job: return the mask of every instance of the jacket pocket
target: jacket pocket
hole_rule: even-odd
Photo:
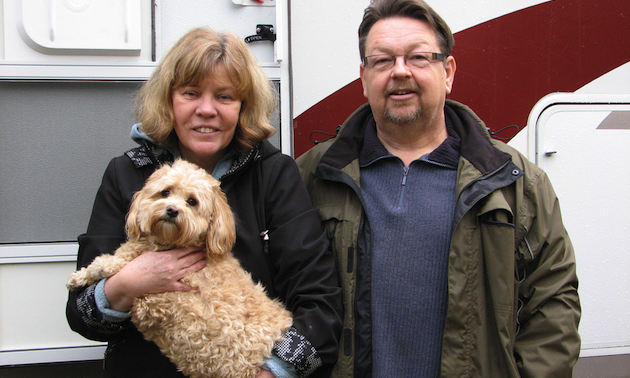
[[[516,299],[517,270],[515,265],[515,243],[514,239],[515,229],[512,212],[504,207],[480,214],[479,219],[480,236],[482,245],[483,257],[486,272],[488,279],[487,283],[492,301],[496,307],[495,310],[504,313],[513,313]]]

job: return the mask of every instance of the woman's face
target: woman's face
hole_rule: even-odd
[[[225,154],[233,138],[238,121],[242,102],[223,65],[217,65],[213,72],[209,74],[199,83],[192,85],[185,85],[172,89],[172,98],[175,121],[174,129],[178,137],[180,151],[183,158],[202,167],[211,173],[218,162]]]

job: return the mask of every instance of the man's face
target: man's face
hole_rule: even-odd
[[[436,121],[436,117],[441,117],[446,96],[451,91],[455,68],[454,57],[448,57],[444,63],[438,60],[433,61],[425,67],[421,68],[406,64],[403,55],[413,52],[440,52],[435,35],[427,23],[411,18],[399,17],[379,20],[371,28],[366,41],[366,56],[381,54],[399,55],[390,69],[380,70],[361,64],[361,77],[364,93],[370,104],[377,124],[401,125],[418,121],[429,124]]]

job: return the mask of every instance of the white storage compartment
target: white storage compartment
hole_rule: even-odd
[[[581,357],[626,354],[630,353],[630,302],[627,297],[630,290],[630,202],[630,115],[630,95],[610,95],[559,93],[544,97],[533,109],[530,115],[527,128],[511,144],[518,148],[519,138],[524,153],[547,173],[559,198],[564,222],[575,248],[579,283],[579,291],[583,313],[579,328],[582,339]]]
[[[146,0],[0,0],[2,11],[0,19],[0,32],[2,39],[0,46],[0,79],[31,79],[138,80],[147,78],[156,64],[156,32],[159,28],[155,15],[156,1]]]

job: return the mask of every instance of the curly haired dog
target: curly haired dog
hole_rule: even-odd
[[[114,255],[101,255],[87,267],[71,274],[67,287],[72,291],[115,274],[127,263],[145,251],[168,250],[179,247],[205,245],[207,252],[206,267],[196,273],[192,273],[183,281],[198,290],[147,295],[136,299],[131,310],[132,321],[148,340],[153,341],[161,350],[188,377],[255,377],[264,361],[271,353],[273,345],[292,324],[290,313],[277,301],[268,298],[261,284],[255,284],[230,251],[236,239],[233,215],[218,181],[197,166],[179,159],[172,166],[166,165],[157,170],[150,176],[142,190],[135,194],[126,222],[128,241],[116,250]]]

